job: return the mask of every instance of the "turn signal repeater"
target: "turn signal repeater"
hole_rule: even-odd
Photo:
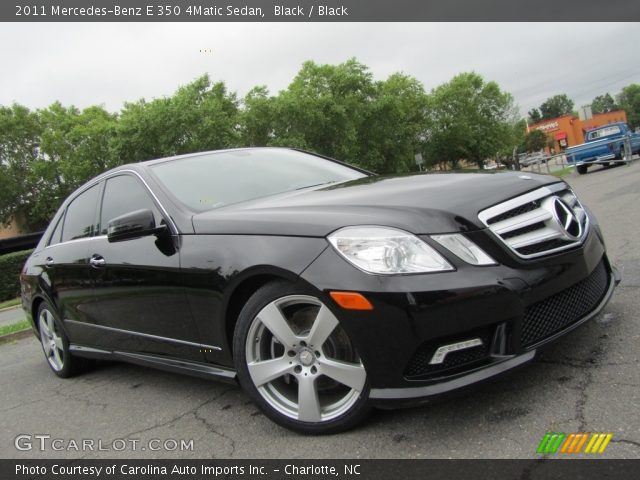
[[[355,292],[333,291],[330,294],[331,298],[341,307],[348,310],[373,310],[373,306],[362,294]]]

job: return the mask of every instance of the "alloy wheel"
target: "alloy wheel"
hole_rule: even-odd
[[[366,382],[366,373],[363,365],[349,339],[333,313],[316,297],[305,295],[287,295],[271,302],[261,309],[252,321],[246,339],[245,350],[247,366],[250,377],[258,392],[270,407],[286,417],[303,422],[321,423],[331,421],[349,411],[358,400]]]
[[[64,361],[65,357],[63,340],[55,321],[53,315],[47,308],[41,310],[39,317],[39,325],[40,337],[46,358],[53,370],[57,372],[61,371],[64,366]]]

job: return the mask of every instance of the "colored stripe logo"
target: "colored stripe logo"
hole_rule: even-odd
[[[558,453],[565,454],[576,454],[580,453],[597,454],[602,454],[606,449],[613,436],[613,433],[591,433],[587,432],[569,433],[571,434],[550,432],[545,434],[538,447],[536,453],[546,455]]]

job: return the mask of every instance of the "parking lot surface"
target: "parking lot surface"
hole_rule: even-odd
[[[462,395],[419,408],[376,412],[368,422],[353,431],[334,436],[305,437],[280,428],[263,416],[238,387],[117,363],[106,363],[79,377],[62,381],[50,372],[35,336],[0,346],[0,458],[428,458],[535,458],[538,444],[546,432],[612,432],[613,438],[603,458],[640,458],[640,242],[640,161],[628,166],[606,169],[595,168],[584,176],[569,175],[567,179],[581,199],[594,212],[603,228],[611,261],[622,271],[623,281],[602,314],[539,353],[534,363]],[[31,435],[33,450],[19,451],[14,444],[18,435]],[[93,441],[94,449],[75,450],[83,440]],[[49,435],[42,452],[34,435]],[[59,451],[51,449],[51,439],[61,440],[55,444]],[[180,450],[180,441],[185,440],[187,450]]]

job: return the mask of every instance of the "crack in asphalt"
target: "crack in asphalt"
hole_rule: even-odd
[[[228,458],[233,457],[236,449],[236,441],[231,437],[217,430],[216,426],[210,423],[206,417],[200,415],[199,410],[207,404],[205,404],[193,411],[194,418],[202,423],[209,432],[214,434],[228,441],[231,448]],[[213,453],[211,458],[217,458]]]
[[[58,388],[52,389],[53,392],[63,398],[70,400],[79,402],[84,404],[89,407],[97,407],[105,411],[110,404],[102,402],[97,401],[87,398],[80,397],[74,394],[70,394],[62,391],[63,386]]]
[[[9,407],[1,409],[0,408],[0,413],[4,413],[16,409],[30,405],[47,401],[49,399],[37,399],[39,400],[34,400],[26,402],[23,402],[19,404]]]
[[[632,440],[626,439],[613,439],[609,441],[612,443],[622,443],[627,444],[640,448],[640,442]]]
[[[178,415],[175,416],[166,421],[157,423],[149,427],[125,434],[124,438],[131,438],[132,436],[144,433],[163,427],[172,425],[184,418],[191,415],[197,420],[201,421],[210,432],[215,434],[228,440],[231,442],[231,456],[235,451],[235,440],[217,431],[207,422],[205,418],[199,416],[198,411],[202,408],[216,401],[222,397],[227,393],[238,389],[234,386],[224,390],[219,394]]]

